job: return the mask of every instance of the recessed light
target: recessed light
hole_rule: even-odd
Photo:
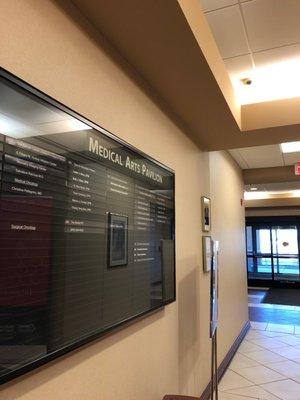
[[[300,141],[295,141],[297,142],[293,142],[281,143],[281,147],[282,153],[287,153],[300,152]]]

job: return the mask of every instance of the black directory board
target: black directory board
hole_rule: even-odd
[[[0,174],[1,180],[0,233],[0,382],[2,383],[104,334],[138,317],[154,311],[175,300],[174,201],[174,175],[172,171],[116,138],[111,134],[5,72],[1,70],[0,85]]]

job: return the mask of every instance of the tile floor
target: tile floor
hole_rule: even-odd
[[[251,328],[242,343],[239,349],[222,379],[219,386],[219,400],[249,400],[253,399],[262,400],[300,400],[300,326],[296,330],[294,325],[285,325],[263,322],[251,322]]]
[[[282,328],[284,332],[289,333],[295,333],[300,335],[300,306],[294,306],[262,303],[264,297],[266,293],[266,290],[258,289],[250,289],[248,294],[249,316],[251,321],[274,323],[277,324],[290,326],[287,328]]]

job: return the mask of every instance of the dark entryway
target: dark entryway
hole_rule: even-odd
[[[298,217],[250,217],[246,219],[247,257],[248,279],[250,286],[265,286],[270,287],[274,286],[281,287],[300,287],[299,249],[300,231],[300,218]]]

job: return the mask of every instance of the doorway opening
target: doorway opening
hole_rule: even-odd
[[[267,217],[247,217],[246,222],[247,258],[248,282],[249,286],[256,286],[300,288],[300,268],[299,259],[300,237],[300,217]]]

